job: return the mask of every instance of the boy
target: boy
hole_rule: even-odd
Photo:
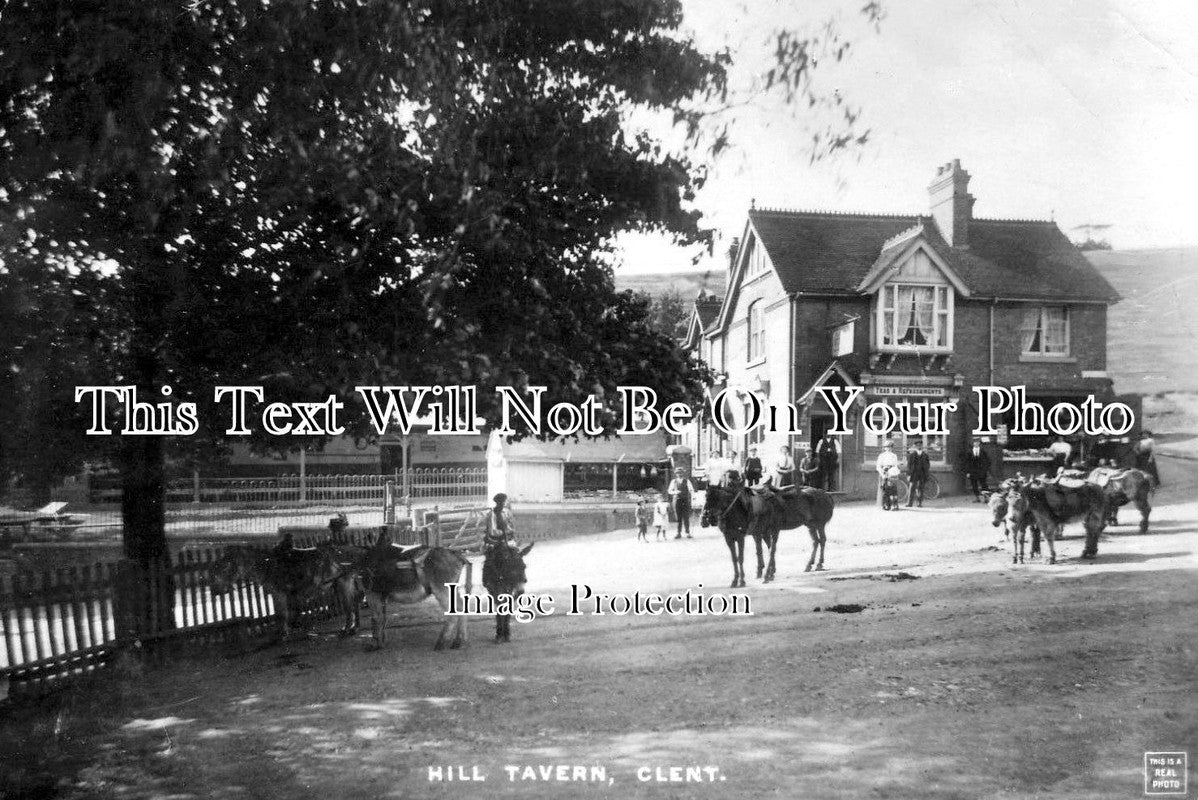
[[[488,552],[493,548],[501,544],[514,545],[515,537],[510,512],[506,505],[508,497],[504,492],[494,495],[493,501],[494,505],[490,512],[487,531],[484,537],[484,552]]]
[[[647,531],[652,515],[652,511],[646,506],[644,500],[637,500],[637,505],[635,513],[635,518],[638,530],[638,541],[648,542]]]

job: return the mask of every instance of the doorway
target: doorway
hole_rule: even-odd
[[[820,467],[819,480],[819,487],[831,492],[841,492],[843,484],[842,438],[838,436],[829,437],[834,449],[830,451],[817,449],[825,435],[834,427],[834,417],[830,414],[813,414],[809,417],[809,442],[812,453],[818,458]]]

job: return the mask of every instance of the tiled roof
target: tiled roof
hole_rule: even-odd
[[[972,219],[969,224],[969,248],[951,248],[938,233],[933,219],[914,215],[855,214],[757,209],[750,211],[750,221],[759,234],[786,292],[853,293],[890,241],[923,222],[930,243],[966,283],[974,297],[1115,302],[1119,295],[1052,222],[1040,221]]]
[[[700,325],[703,331],[708,330],[718,317],[722,302],[722,298],[710,295],[696,299],[695,304],[695,310],[698,315]]]

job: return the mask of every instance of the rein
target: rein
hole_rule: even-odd
[[[718,519],[723,520],[728,515],[739,500],[744,490],[740,488],[733,496],[732,500],[725,509],[717,514]]]

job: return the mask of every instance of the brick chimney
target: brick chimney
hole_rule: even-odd
[[[929,186],[930,206],[931,214],[945,240],[953,247],[968,247],[968,230],[975,198],[967,192],[970,175],[960,165],[959,158],[938,168],[936,176]]]
[[[736,262],[739,255],[740,245],[739,237],[733,237],[728,252],[729,261],[728,264],[728,280],[730,286],[733,271],[735,270]]]

